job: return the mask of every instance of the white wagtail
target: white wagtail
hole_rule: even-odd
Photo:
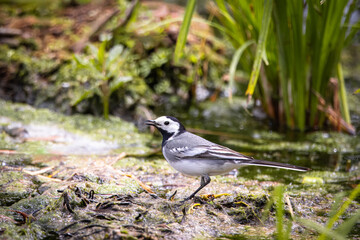
[[[209,176],[218,175],[230,172],[234,169],[247,165],[252,165],[288,169],[298,171],[306,171],[311,170],[308,168],[282,163],[261,160],[257,160],[239,153],[228,148],[209,141],[201,137],[186,131],[186,130],[179,120],[174,117],[168,116],[163,116],[153,120],[147,120],[145,123],[156,127],[161,133],[163,137],[162,146],[162,153],[170,165],[178,171],[186,175],[195,176],[201,176],[201,180],[200,187],[193,193],[189,197],[184,199],[185,201],[192,198],[211,181]]]

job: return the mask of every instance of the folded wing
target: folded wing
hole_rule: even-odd
[[[196,161],[197,160],[227,160],[231,162],[240,166],[243,165],[252,165],[268,167],[287,169],[291,170],[300,171],[306,171],[310,170],[309,168],[297,166],[289,164],[262,160],[258,160],[251,157],[246,156],[242,154],[225,147],[219,145],[213,144],[215,145],[200,145],[193,147],[182,147],[172,148],[168,150],[179,160],[181,159],[183,160],[187,159]]]

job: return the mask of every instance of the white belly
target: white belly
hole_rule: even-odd
[[[218,175],[224,174],[229,172],[237,167],[235,164],[229,163],[222,164],[220,165],[209,163],[209,161],[203,160],[197,160],[193,161],[189,160],[180,160],[182,161],[169,162],[172,167],[178,171],[186,175],[194,176],[198,176],[209,175],[209,176]]]

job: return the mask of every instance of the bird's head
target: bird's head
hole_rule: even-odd
[[[180,133],[185,131],[185,128],[177,118],[169,116],[163,116],[153,120],[147,120],[145,123],[148,125],[154,126],[162,133],[163,137],[171,136],[176,135]]]

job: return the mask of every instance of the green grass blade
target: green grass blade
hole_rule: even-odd
[[[343,28],[346,33],[346,29],[347,31],[350,26],[350,28],[349,35],[348,33],[344,40],[344,46],[348,45],[358,31],[359,30],[355,28],[357,27],[358,29],[360,26],[360,20],[359,20],[351,26],[349,24],[349,23],[351,16],[356,9],[356,2],[358,1],[353,0],[349,7],[348,6],[348,11],[343,25],[345,26]]]
[[[86,68],[87,66],[86,62],[81,58],[77,55],[75,53],[73,56],[73,60],[74,60],[77,66],[77,67],[82,68]]]
[[[293,54],[291,54],[293,66],[291,66],[292,71],[291,74],[291,78],[295,81],[292,87],[292,91],[294,96],[294,109],[297,113],[295,119],[296,126],[299,130],[304,131],[306,123],[306,103],[308,99],[306,89],[306,78],[305,49],[305,37],[303,33],[303,5],[302,1],[289,1],[289,13],[288,13],[292,23],[291,38],[292,43],[292,47],[294,50]]]
[[[229,75],[229,100],[232,101],[232,90],[234,87],[234,82],[236,69],[239,61],[245,49],[255,42],[254,40],[251,40],[246,42],[239,48],[238,48],[233,56],[232,61],[230,66]]]
[[[284,186],[279,185],[281,186],[278,186],[274,189],[273,196],[275,204],[276,212],[276,229],[277,239],[282,240],[286,240],[290,239],[290,235],[292,226],[292,220],[290,220],[286,225],[284,222],[285,217],[284,208],[285,204],[284,203]]]
[[[119,57],[120,57],[124,50],[124,46],[122,45],[116,45],[110,49],[108,53],[108,55],[106,61],[106,67],[108,67],[116,61],[117,61]]]
[[[334,224],[347,209],[354,199],[359,195],[360,191],[360,184],[358,184],[356,188],[352,191],[349,197],[344,203],[338,211],[334,216],[330,218],[326,226],[327,230],[331,230]],[[323,235],[322,233],[318,239],[319,240],[324,240],[326,239],[326,235],[324,232]]]
[[[325,238],[328,237],[332,239],[339,240],[346,240],[346,238],[337,232],[327,228],[320,224],[316,222],[312,221],[308,219],[298,218],[296,218],[296,221],[302,225],[308,228],[316,231],[322,234]],[[320,239],[319,237],[318,240]]]
[[[263,52],[266,51],[265,47],[270,24],[272,10],[273,4],[273,0],[265,0],[264,7],[264,11],[262,21],[262,25],[258,41],[258,44],[251,74],[249,83],[245,94],[249,96],[250,99],[253,94],[255,89],[259,74],[263,55]]]
[[[276,209],[276,223],[277,235],[277,239],[281,240],[284,238],[283,233],[283,222],[284,212],[283,207],[284,209],[283,196],[283,190],[282,186],[275,188],[274,193],[275,197]]]
[[[218,30],[222,31],[228,38],[228,39],[232,44],[235,48],[237,48],[242,45],[245,41],[245,39],[243,35],[240,31],[239,29],[241,25],[241,22],[237,22],[233,17],[234,17],[234,13],[228,8],[225,6],[231,6],[231,4],[226,5],[228,4],[223,0],[215,0],[216,5],[213,6],[210,10],[211,13],[216,16],[219,22],[219,24],[217,24],[223,28]]]
[[[107,42],[105,39],[103,42],[102,41],[98,50],[97,57],[98,65],[98,69],[101,73],[102,72],[105,64],[105,58]]]
[[[191,24],[191,20],[195,9],[196,0],[188,0],[187,5],[185,11],[184,19],[182,24],[180,30],[175,48],[174,59],[176,63],[179,62],[180,59],[182,55],[183,50],[185,46],[189,29]]]
[[[261,21],[257,22],[256,16],[261,17],[261,15],[259,14],[254,14],[254,12],[263,12],[263,1],[256,0],[254,1],[238,1],[237,4],[238,4],[237,8],[242,10],[240,11],[239,11],[237,15],[239,20],[244,19],[243,21],[245,21],[246,25],[244,26],[252,26],[256,29],[259,29],[261,25]]]
[[[129,76],[119,76],[121,77],[117,77],[117,78],[110,82],[109,87],[110,94],[111,94],[115,91],[125,83],[130,81],[133,80],[133,77]]]
[[[347,32],[343,30],[344,9],[349,1],[326,1],[321,6],[318,0],[308,0],[309,12],[309,18],[305,27],[311,29],[311,35],[308,40],[309,48],[313,49],[312,57],[311,85],[311,89],[322,96],[326,96],[327,86],[330,78],[336,75],[336,68],[339,60],[340,52],[344,45],[344,34]],[[318,103],[317,97],[313,93],[310,108],[310,124],[312,127],[316,121],[320,125],[322,125],[325,119],[324,114],[317,111]]]
[[[346,123],[351,124],[350,114],[348,106],[346,87],[345,89],[345,83],[343,75],[342,67],[341,63],[338,63],[337,68],[337,72],[339,84],[339,89],[340,103],[342,114],[346,122]]]
[[[277,239],[281,240],[285,240],[284,224],[283,222],[284,218],[284,202],[283,200],[284,190],[283,186],[277,186],[274,190],[274,199],[276,207],[276,223],[277,235]]]
[[[237,24],[232,17],[228,11],[225,5],[225,1],[221,0],[216,0],[216,2],[218,6],[220,12],[223,17],[224,17],[225,23],[228,27],[228,28],[232,29],[236,29],[236,24]]]
[[[285,118],[286,125],[292,129],[294,128],[294,122],[292,118],[289,91],[289,76],[289,68],[291,65],[288,60],[288,55],[290,54],[289,45],[287,44],[289,41],[288,26],[287,21],[283,20],[287,18],[286,13],[287,0],[283,1],[278,0],[274,2],[274,12],[273,17],[275,26],[277,43],[278,47],[278,53],[279,75],[279,91],[281,100],[279,104],[280,117],[280,121],[284,121],[283,118]],[[284,117],[282,111],[284,111]]]
[[[340,225],[335,231],[339,233],[344,236],[349,234],[353,227],[360,219],[360,210],[358,210],[355,214]]]
[[[329,218],[334,217],[337,212],[340,207],[341,207],[342,203],[342,201],[346,195],[346,193],[345,192],[341,192],[337,194],[336,194],[333,200],[333,203],[330,210],[329,214]]]
[[[198,18],[193,20],[194,22],[205,23],[212,27],[217,29],[222,32],[226,35],[227,35],[233,39],[237,39],[237,37],[236,33],[232,32],[232,31],[225,27],[220,24],[206,20],[205,20]],[[238,39],[237,42],[238,43],[239,43]]]
[[[75,106],[84,100],[88,98],[91,98],[95,93],[95,88],[91,88],[91,89],[84,91],[81,95],[76,98],[72,99],[71,104],[73,106]]]

